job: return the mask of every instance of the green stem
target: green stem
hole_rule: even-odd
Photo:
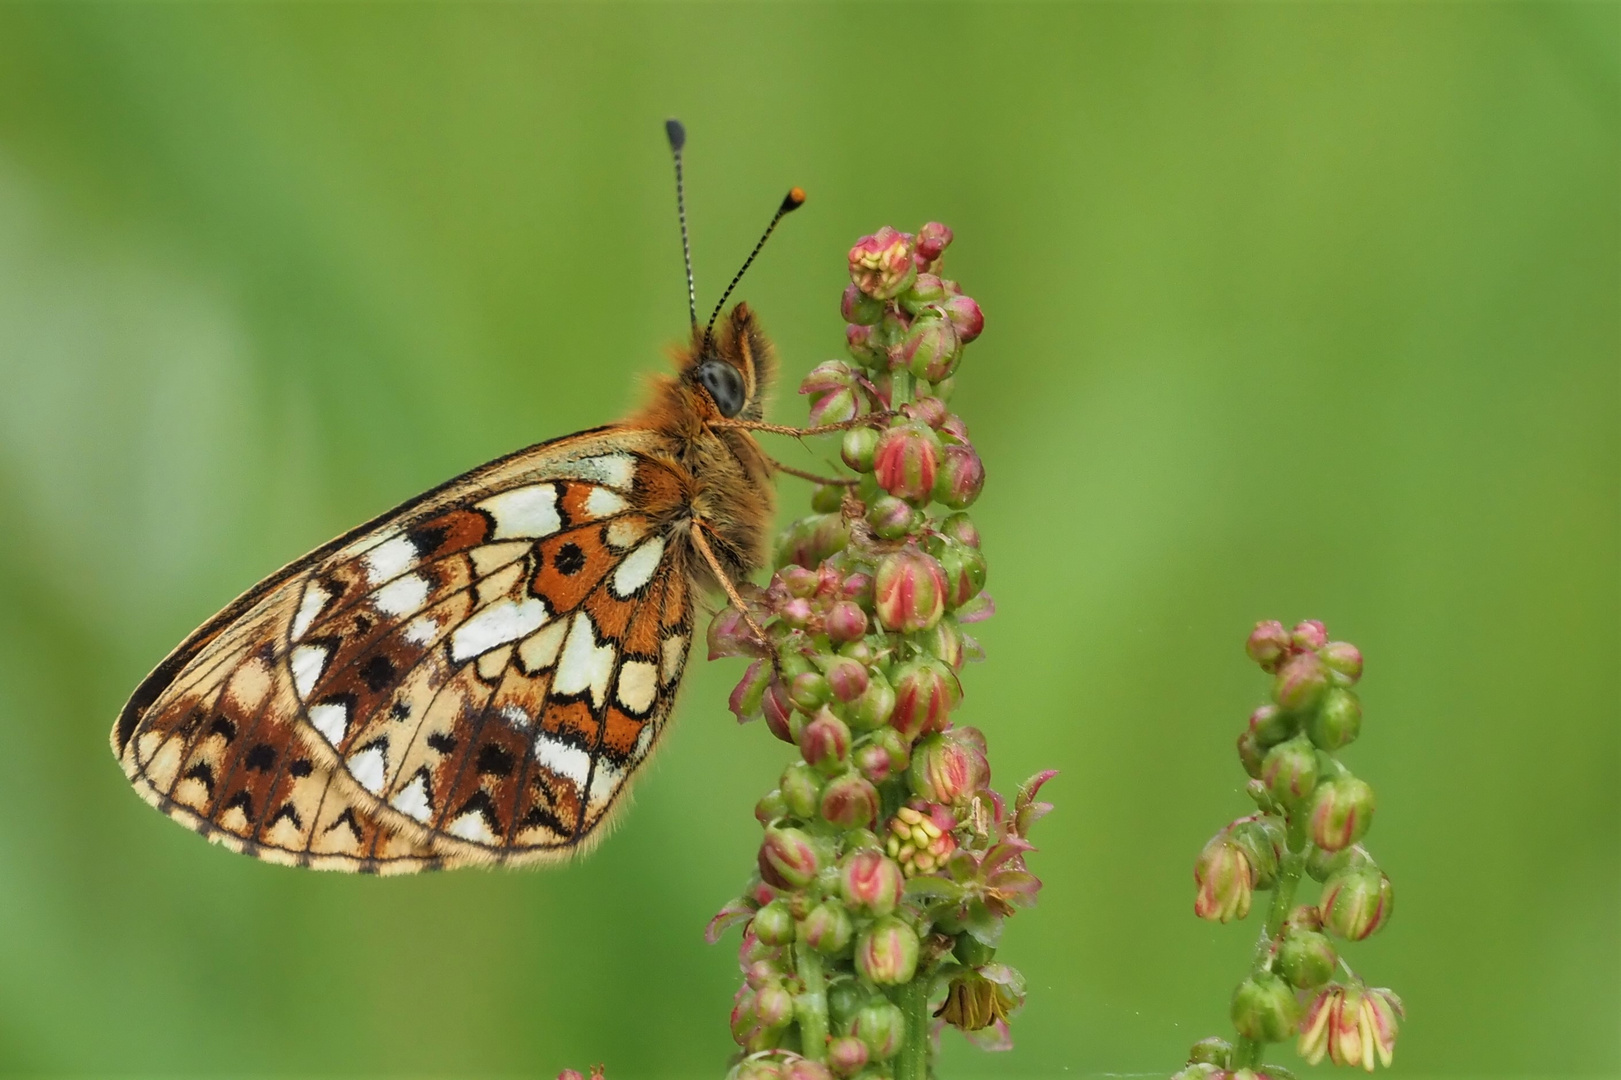
[[[1305,830],[1305,815],[1298,813],[1289,816],[1285,851],[1281,859],[1267,918],[1260,935],[1252,961],[1250,976],[1262,974],[1271,967],[1274,946],[1294,905],[1295,898],[1305,866],[1308,841]],[[1254,1067],[1258,1065],[1266,1043],[1243,1036],[1235,1048],[1233,1068]]]
[[[905,1015],[905,1036],[899,1051],[894,1060],[894,1080],[928,1080],[929,1070],[931,1018],[928,1011],[928,990],[931,979],[921,973],[910,982],[898,988],[895,994],[895,1001]]]
[[[891,372],[891,395],[890,408],[895,409],[911,402],[913,385],[911,373],[904,367]]]
[[[815,1062],[825,1062],[828,1031],[827,999],[824,973],[820,955],[804,941],[804,923],[799,923],[799,941],[794,948],[797,972],[805,990],[797,998],[795,1011],[801,1034],[801,1055]]]

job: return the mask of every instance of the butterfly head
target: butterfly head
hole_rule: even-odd
[[[762,415],[764,391],[769,382],[773,359],[771,347],[747,304],[739,302],[718,331],[696,330],[691,362],[685,367],[684,379],[704,394],[720,417],[757,419]]]

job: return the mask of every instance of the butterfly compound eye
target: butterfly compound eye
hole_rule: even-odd
[[[735,418],[745,405],[745,392],[741,374],[731,365],[723,361],[711,359],[703,361],[697,369],[697,379],[710,394],[721,414],[727,418]]]

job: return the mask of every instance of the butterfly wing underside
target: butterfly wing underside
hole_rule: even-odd
[[[566,857],[597,836],[631,777],[647,759],[668,719],[692,637],[692,597],[681,508],[687,503],[682,477],[649,431],[611,428],[529,448],[470,473],[338,539],[269,578],[191,636],[138,688],[113,731],[114,748],[135,789],[154,806],[230,848],[264,859],[320,868],[393,873],[464,864],[521,863]]]

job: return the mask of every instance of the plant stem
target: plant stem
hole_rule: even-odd
[[[913,386],[912,377],[909,371],[904,368],[900,368],[891,372],[891,391],[890,408],[897,409],[903,405],[911,402]]]
[[[1291,911],[1305,865],[1308,842],[1305,832],[1305,819],[1303,813],[1289,814],[1285,851],[1282,856],[1266,921],[1257,943],[1250,974],[1257,975],[1269,969],[1272,963],[1273,948]],[[1258,1066],[1266,1043],[1243,1036],[1235,1048],[1233,1068]]]
[[[797,972],[805,991],[797,998],[796,1013],[801,1035],[801,1053],[805,1058],[817,1062],[825,1061],[828,1031],[827,1002],[824,974],[820,955],[803,940],[804,930],[801,922],[798,942],[794,947]]]
[[[905,1038],[895,1060],[894,1080],[928,1080],[931,1018],[928,1011],[928,990],[930,978],[921,974],[896,990],[895,1001],[905,1015]]]

